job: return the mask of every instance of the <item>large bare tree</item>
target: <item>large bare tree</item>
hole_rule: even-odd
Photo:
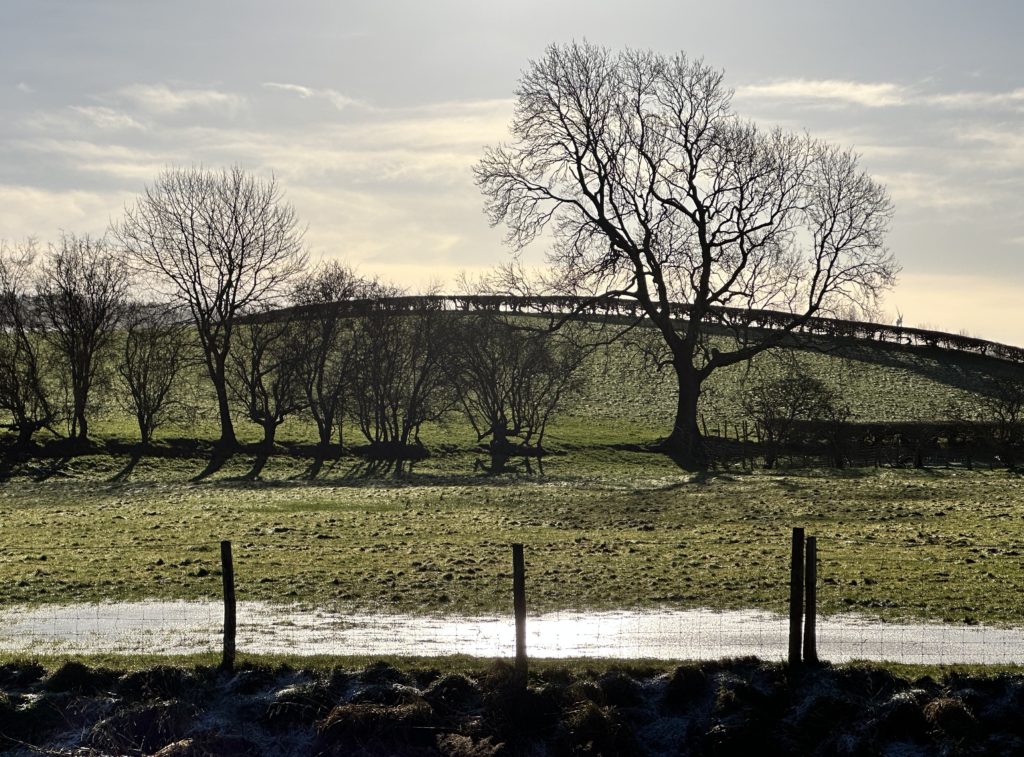
[[[220,445],[231,448],[237,443],[230,411],[226,368],[237,315],[278,293],[287,282],[304,267],[306,257],[294,207],[284,201],[275,179],[259,179],[236,167],[222,172],[195,168],[179,168],[163,171],[126,212],[124,220],[116,227],[116,235],[140,267],[155,275],[156,282],[187,307],[196,327],[207,371],[216,392],[221,430]]]
[[[641,51],[614,52],[587,44],[553,46],[528,66],[519,83],[511,142],[487,149],[475,171],[492,224],[506,223],[510,243],[519,249],[546,233],[555,241],[549,255],[553,288],[570,294],[601,295],[633,299],[661,336],[679,387],[675,424],[665,446],[690,467],[701,468],[708,462],[696,421],[702,382],[715,370],[742,361],[776,344],[812,316],[873,306],[878,295],[893,283],[897,267],[882,243],[893,208],[885,190],[859,169],[857,155],[803,135],[759,128],[735,115],[722,73],[682,54],[669,57]],[[771,331],[757,328],[757,312],[768,308],[788,313]],[[732,340],[710,339],[716,325],[731,330]]]
[[[44,334],[64,364],[69,385],[71,402],[69,423],[70,437],[82,440],[88,439],[88,413],[90,392],[98,375],[105,367],[105,354],[126,311],[130,276],[123,260],[102,237],[97,238],[86,235],[63,234],[58,244],[50,247],[49,252],[42,264],[37,289],[37,306],[46,326]]]

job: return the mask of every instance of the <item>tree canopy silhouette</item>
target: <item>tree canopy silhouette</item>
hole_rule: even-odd
[[[211,171],[200,168],[176,168],[162,172],[127,211],[114,233],[139,267],[153,275],[156,283],[187,308],[195,324],[207,371],[216,391],[221,432],[220,445],[231,447],[237,443],[229,407],[226,367],[238,315],[266,300],[304,268],[306,257],[294,207],[284,201],[275,180],[257,178],[236,167],[225,171]]]
[[[530,63],[518,83],[511,142],[488,148],[474,171],[492,224],[506,224],[509,242],[518,250],[546,233],[550,238],[548,288],[561,293],[611,296],[635,300],[661,336],[679,387],[675,423],[665,445],[688,467],[703,468],[709,461],[697,424],[701,385],[714,370],[745,360],[777,343],[812,316],[867,311],[893,282],[898,268],[883,244],[893,208],[885,189],[860,170],[856,154],[801,134],[761,128],[736,116],[721,72],[682,53],[670,57],[634,49],[615,52],[585,43],[550,46],[542,57]],[[781,328],[770,332],[749,327],[742,310],[775,309],[791,314]],[[673,317],[673,300],[690,304],[686,318]],[[730,340],[714,336],[718,326],[730,330]]]

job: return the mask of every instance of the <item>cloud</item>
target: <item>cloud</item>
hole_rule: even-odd
[[[962,142],[978,146],[982,149],[990,152],[989,158],[1005,167],[1011,164],[1024,165],[1024,134],[1018,129],[1007,129],[994,126],[978,126],[958,131],[957,137]]]
[[[898,84],[886,82],[869,83],[841,80],[790,79],[777,81],[764,84],[740,86],[735,91],[736,96],[744,98],[762,98],[791,101],[796,100],[821,101],[830,101],[836,104],[851,104],[872,108],[887,107],[904,104],[908,94],[906,88]]]
[[[898,209],[910,205],[925,209],[950,211],[975,207],[989,204],[994,198],[993,194],[981,191],[974,187],[969,191],[965,191],[965,187],[948,176],[917,171],[908,170],[890,173],[878,173],[874,177],[886,186],[893,198]]]
[[[144,84],[137,84],[119,89],[115,94],[134,103],[144,110],[161,115],[172,114],[191,109],[208,109],[234,111],[245,105],[245,98],[239,95],[212,89],[175,89],[163,84],[150,85]]]
[[[131,198],[131,194],[113,191],[107,192],[91,191],[53,191],[22,185],[0,184],[0,228],[5,238],[15,240],[34,236],[45,242],[56,238],[62,230],[101,235],[106,231],[110,218],[118,213]]]
[[[1024,88],[1020,88],[1006,92],[976,91],[966,91],[943,94],[922,95],[919,99],[922,103],[950,109],[976,109],[980,108],[989,109],[1024,109]]]
[[[101,129],[142,129],[142,124],[130,115],[105,106],[70,106],[72,111],[84,117]]]
[[[19,82],[15,85],[15,89],[23,93],[27,94],[31,94],[35,92],[35,90],[32,86],[25,82]]]
[[[23,152],[38,155],[40,160],[54,161],[73,171],[105,176],[114,179],[117,185],[136,187],[150,180],[161,170],[174,162],[172,153],[162,153],[154,149],[146,149],[106,142],[98,142],[82,139],[67,139],[43,137],[13,141],[13,146]]]
[[[915,106],[933,107],[950,110],[986,109],[991,110],[1024,110],[1024,87],[1004,92],[983,91],[931,92],[893,82],[863,82],[844,80],[816,80],[799,78],[740,86],[735,91],[736,97],[789,102],[803,101],[812,104],[838,106],[857,106],[869,108],[881,108]]]
[[[324,99],[339,110],[354,106],[367,107],[364,103],[332,89],[316,89],[301,85],[288,83],[264,82],[264,87],[296,94],[303,99]]]

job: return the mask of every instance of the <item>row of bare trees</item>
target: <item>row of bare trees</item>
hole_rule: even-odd
[[[238,276],[214,279],[228,283],[225,292],[208,291],[197,284],[184,296],[144,302],[131,298],[132,273],[140,271],[125,251],[102,239],[67,235],[44,252],[32,243],[4,247],[0,256],[0,361],[0,408],[20,444],[27,445],[38,430],[64,431],[79,442],[88,439],[90,420],[103,398],[112,396],[136,419],[142,444],[149,444],[160,425],[185,418],[198,402],[194,371],[206,369],[222,421],[225,407],[233,440],[234,418],[243,418],[262,428],[264,446],[272,447],[280,424],[294,416],[314,421],[320,446],[342,445],[345,422],[352,423],[375,455],[402,457],[416,452],[421,426],[460,410],[496,454],[539,450],[549,418],[580,388],[584,349],[571,327],[553,334],[510,321],[498,314],[471,316],[430,309],[413,313],[381,307],[358,317],[340,307],[347,300],[386,299],[401,293],[396,288],[361,277],[336,261],[307,272],[293,264],[301,257],[293,252],[287,276],[279,275],[276,288],[237,296],[242,306],[224,304],[237,289]],[[282,312],[279,305],[300,305]]]
[[[226,382],[239,411],[263,429],[263,444],[273,445],[277,428],[289,416],[304,415],[315,421],[320,447],[345,443],[344,424],[351,421],[373,455],[384,457],[413,457],[422,446],[419,434],[424,423],[441,421],[458,410],[470,421],[479,441],[487,441],[495,455],[539,451],[549,419],[581,390],[586,346],[572,327],[552,334],[494,314],[466,315],[431,309],[414,312],[392,310],[384,306],[354,317],[337,306],[344,299],[386,298],[394,290],[376,281],[363,280],[339,264],[330,264],[299,279],[290,299],[305,306],[285,319],[271,312],[246,319],[232,348]]]
[[[0,409],[10,414],[9,425],[25,443],[40,429],[51,428],[63,419],[70,437],[85,440],[95,385],[104,378],[103,362],[117,330],[128,318],[130,308],[128,296],[129,272],[104,239],[66,234],[42,256],[34,242],[0,248]]]

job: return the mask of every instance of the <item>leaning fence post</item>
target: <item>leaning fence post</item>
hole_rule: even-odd
[[[233,671],[236,651],[236,605],[231,541],[221,541],[221,556],[224,600],[223,651],[221,669],[229,672]]]
[[[803,659],[806,664],[814,665],[818,663],[816,643],[816,537],[810,536],[806,540],[806,557],[805,580],[806,610],[803,646]]]
[[[528,665],[526,649],[526,605],[524,552],[522,544],[513,544],[513,592],[516,635],[515,660],[515,678],[520,685],[525,686],[527,679]]]
[[[803,594],[804,550],[804,528],[794,527],[792,533],[791,566],[790,576],[789,629],[789,640],[788,661],[790,665],[798,665],[801,660],[801,637]]]

